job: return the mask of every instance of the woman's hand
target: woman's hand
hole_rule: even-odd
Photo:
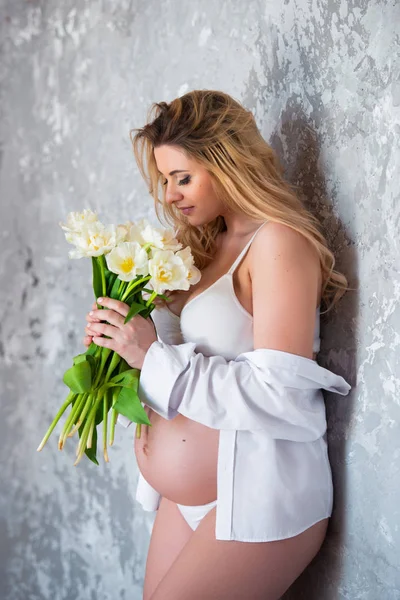
[[[88,347],[90,346],[93,340],[92,334],[89,334],[90,328],[90,324],[95,322],[100,322],[100,320],[93,316],[89,313],[87,313],[86,318],[86,320],[90,323],[85,328],[85,332],[89,335],[86,335],[83,339],[83,344]],[[97,310],[97,305],[95,301],[92,305],[91,310],[92,311]]]
[[[179,290],[167,290],[163,293],[168,299],[173,300],[175,296],[176,297],[179,292]],[[170,303],[165,300],[157,296],[154,300],[153,298],[153,303],[157,306],[162,306]]]
[[[124,302],[106,297],[97,299],[97,303],[103,305],[107,310],[96,309],[96,301],[92,306],[92,311],[85,317],[89,323],[84,330],[88,334],[84,339],[84,344],[89,346],[92,340],[97,345],[111,349],[119,355],[133,368],[142,369],[145,356],[152,343],[158,339],[153,323],[150,319],[145,319],[139,315],[134,316],[128,323],[124,324],[124,320],[129,311],[129,306]],[[109,339],[101,336],[106,335]]]

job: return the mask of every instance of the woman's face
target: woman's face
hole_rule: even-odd
[[[165,200],[168,204],[172,204],[186,216],[189,223],[194,226],[200,226],[212,221],[224,212],[224,205],[216,196],[212,186],[211,176],[203,166],[196,161],[187,157],[178,147],[163,145],[154,149],[154,154],[158,169],[163,176],[163,181],[166,188]]]

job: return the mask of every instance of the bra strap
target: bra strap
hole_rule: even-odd
[[[245,246],[239,255],[230,268],[228,272],[229,274],[233,274],[238,265],[241,261],[250,246],[256,235],[261,228],[268,221],[265,221],[255,232],[249,241]]]

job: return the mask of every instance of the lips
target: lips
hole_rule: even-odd
[[[178,207],[183,214],[186,215],[190,215],[194,209],[194,207],[193,206],[190,206],[186,207]]]

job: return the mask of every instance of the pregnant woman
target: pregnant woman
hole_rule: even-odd
[[[340,376],[318,365],[316,357],[320,347],[319,324],[321,305],[330,311],[348,288],[346,278],[333,268],[335,261],[315,217],[308,212],[285,177],[276,155],[261,136],[252,113],[224,92],[197,89],[169,103],[154,104],[155,114],[132,138],[136,161],[155,201],[157,216],[161,211],[183,246],[189,245],[203,277],[187,291],[172,292],[168,303],[159,302],[149,319],[137,316],[124,326],[128,305],[109,298],[100,299],[106,310],[93,309],[87,316],[85,344],[95,343],[115,350],[134,368],[141,369],[139,392],[152,426],[142,426],[140,439],[135,436],[135,452],[140,473],[136,497],[145,510],[157,510],[148,553],[144,586],[144,600],[278,600],[318,553],[324,540],[333,505],[333,487],[327,449],[326,422],[323,389],[346,396],[351,386]]]

